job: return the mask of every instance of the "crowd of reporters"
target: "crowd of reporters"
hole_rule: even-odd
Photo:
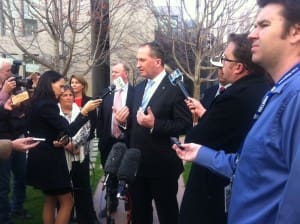
[[[70,170],[75,169],[73,163],[77,161],[89,163],[86,148],[97,124],[100,150],[106,178],[111,180],[106,198],[107,206],[103,217],[111,215],[118,205],[117,201],[128,193],[132,201],[131,208],[132,214],[130,222],[134,224],[153,224],[152,199],[155,203],[160,224],[187,223],[232,223],[297,223],[299,219],[298,203],[293,195],[299,185],[296,180],[299,173],[298,153],[298,119],[289,102],[298,108],[299,78],[299,44],[300,40],[299,17],[294,13],[290,18],[287,12],[295,12],[294,8],[299,9],[299,3],[284,1],[258,1],[261,8],[254,31],[247,35],[231,35],[219,67],[220,74],[227,79],[225,93],[221,88],[213,94],[212,101],[205,106],[188,95],[181,83],[164,69],[164,52],[156,42],[151,42],[140,45],[137,52],[137,67],[144,80],[137,85],[131,94],[131,86],[127,84],[128,72],[125,63],[114,64],[113,74],[121,77],[126,84],[118,91],[107,91],[109,97],[99,100],[90,100],[84,103],[85,94],[78,94],[77,81],[80,87],[85,87],[84,81],[74,75],[70,82],[72,91],[65,88],[65,81],[59,73],[47,70],[41,77],[28,104],[11,102],[10,97],[17,85],[15,77],[10,77],[10,65],[5,62],[0,63],[0,77],[2,85],[0,95],[1,105],[0,136],[2,140],[0,151],[9,160],[1,160],[0,193],[0,223],[10,223],[13,214],[31,218],[22,206],[25,199],[25,169],[27,173],[27,183],[41,190],[45,196],[43,215],[43,223],[69,223],[73,205],[72,191],[76,192],[76,186],[71,185],[79,179],[70,177]],[[194,162],[181,209],[179,212],[176,196],[178,185],[177,180],[183,169],[181,159]],[[87,187],[88,194],[74,193],[75,209],[81,208],[81,203],[76,204],[76,197],[92,198],[86,166],[76,168]],[[283,44],[275,46],[288,59],[275,55],[271,57],[271,48],[263,37],[271,39],[274,33],[274,40]],[[19,178],[13,186],[12,205],[8,199],[10,171],[15,172],[21,164],[23,173],[15,173],[14,178]],[[80,223],[98,223],[92,206],[92,215],[76,220]],[[178,137],[187,133],[187,144],[173,144],[170,137]],[[270,21],[272,32],[262,32],[265,21]],[[22,162],[17,162],[13,168],[14,153],[21,153]],[[84,124],[88,130],[83,131],[78,142],[76,136]],[[267,71],[268,77],[260,67],[259,71],[253,62],[260,64]],[[99,116],[92,118],[93,111],[100,106]],[[222,129],[221,124],[229,123],[230,130]],[[266,91],[264,103],[259,106],[259,102]],[[30,148],[27,163],[24,151]],[[251,182],[261,185],[263,189],[258,189]],[[280,60],[283,69],[275,67]],[[268,122],[266,127],[262,128],[263,120]],[[194,181],[199,177],[203,178],[201,183]],[[223,112],[215,113],[221,109],[218,105],[222,105]],[[73,107],[77,112],[72,118]],[[32,137],[38,137],[45,140],[36,140]],[[284,26],[280,21],[288,20]],[[84,188],[81,182],[77,188]],[[233,186],[232,198],[228,198],[231,192]],[[10,155],[12,148],[17,150]],[[57,105],[60,99],[60,111]],[[237,125],[232,125],[240,118]],[[211,135],[207,134],[212,127]],[[261,163],[260,157],[266,162]],[[261,150],[266,150],[268,155]],[[26,135],[30,137],[20,138]],[[198,188],[194,189],[196,183]],[[273,85],[272,89],[266,92]]]

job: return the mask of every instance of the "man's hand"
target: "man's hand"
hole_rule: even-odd
[[[123,107],[117,110],[115,107],[112,107],[112,110],[114,114],[114,116],[117,121],[120,125],[123,125],[127,123],[127,119],[129,115],[129,108],[126,106]]]
[[[10,97],[6,102],[5,101],[4,108],[5,110],[12,111],[13,109],[12,105],[12,101]]]
[[[200,102],[201,101],[199,101],[194,98],[189,97],[189,98],[185,100],[186,105],[188,106],[193,115],[199,117],[197,118],[201,118],[206,111],[206,110]]]
[[[194,161],[197,155],[199,150],[200,150],[201,145],[193,143],[189,143],[187,144],[183,144],[179,145],[184,149],[181,149],[175,144],[172,145],[172,147],[176,152],[179,158],[186,161]]]
[[[137,112],[137,116],[136,114],[138,124],[144,127],[149,128],[150,128],[150,129],[154,127],[155,118],[153,113],[150,107],[148,107],[147,110],[147,116],[143,111],[141,107]]]
[[[32,137],[28,137],[26,138],[22,138],[16,139],[12,141],[12,145],[13,149],[17,150],[18,151],[24,152],[36,146],[41,142],[37,141],[34,141]]]
[[[16,88],[16,82],[14,77],[11,77],[6,80],[5,81],[2,88],[2,91],[4,91],[8,94],[9,94],[13,91],[12,90]]]

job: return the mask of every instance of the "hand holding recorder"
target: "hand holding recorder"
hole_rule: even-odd
[[[179,149],[183,150],[185,149],[181,146],[181,142],[177,139],[179,138],[174,137],[170,137],[171,142],[176,145]]]
[[[173,144],[172,148],[175,150],[179,158],[186,161],[194,161],[197,156],[198,153],[201,148],[201,145],[193,143],[190,143],[186,144],[180,144],[180,147],[184,149],[183,150],[179,148],[176,144]]]

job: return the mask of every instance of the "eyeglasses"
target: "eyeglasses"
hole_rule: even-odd
[[[225,60],[226,61],[231,62],[235,62],[239,63],[240,61],[228,59],[224,56],[223,55],[220,59],[223,64]]]

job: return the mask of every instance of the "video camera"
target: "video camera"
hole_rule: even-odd
[[[15,77],[16,87],[13,91],[13,95],[12,100],[13,105],[16,105],[20,103],[29,99],[29,95],[28,91],[24,91],[23,91],[22,87],[26,90],[28,86],[29,80],[19,75],[19,71],[20,65],[23,63],[19,60],[14,60],[12,65],[11,68],[12,77]]]
[[[21,66],[22,62],[19,60],[13,60],[13,65],[12,63],[11,69],[12,77],[14,77],[16,82],[16,89],[15,89],[16,91],[21,90],[21,87],[27,88],[29,80],[19,75],[20,64]]]

